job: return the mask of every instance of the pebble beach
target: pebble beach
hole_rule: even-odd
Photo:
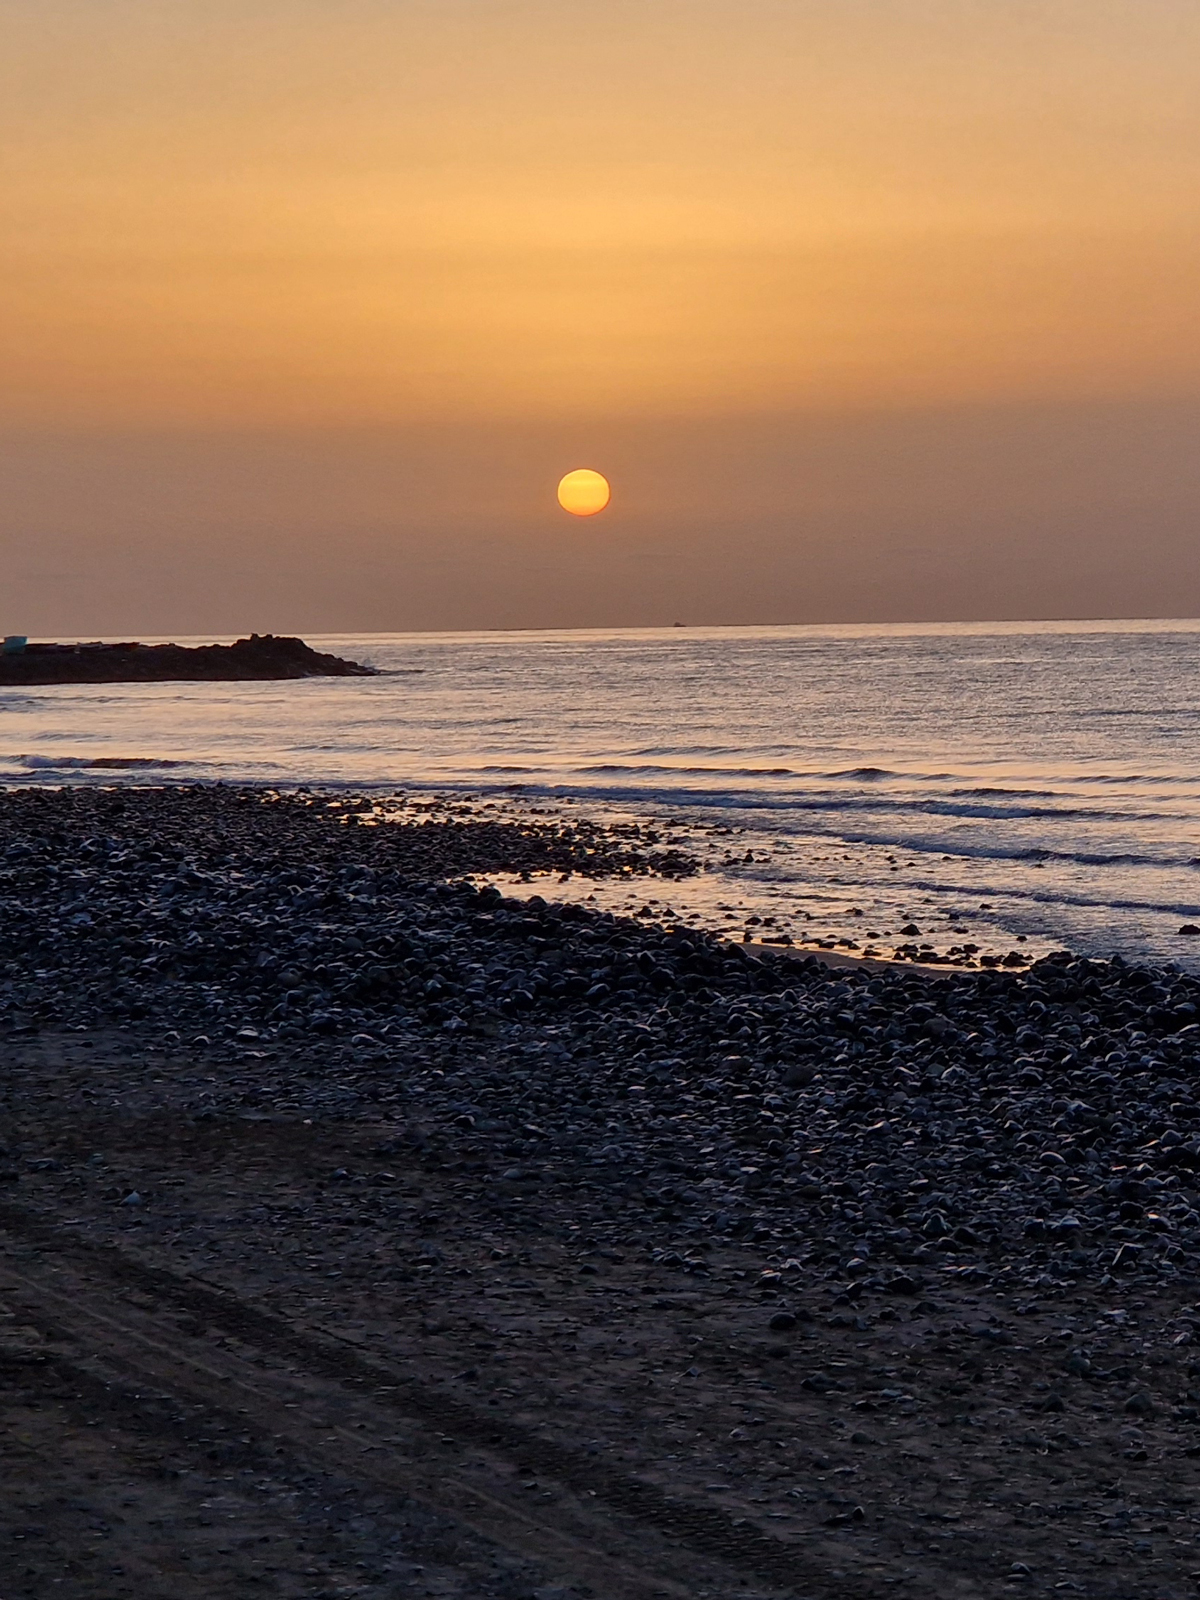
[[[1154,1599],[1193,1593],[1200,1442],[1200,1100],[1200,979],[1174,968],[1051,953],[1020,970],[933,971],[883,963],[843,964],[586,905],[588,883],[628,880],[661,906],[698,863],[663,838],[582,820],[508,823],[437,807],[387,822],[372,798],[230,787],[65,788],[0,796],[0,1025],[6,1034],[0,1122],[0,1220],[7,1236],[0,1341],[21,1405],[42,1417],[45,1470],[99,1496],[47,1420],[78,1405],[82,1335],[49,1291],[75,1277],[73,1316],[95,1295],[113,1312],[140,1271],[142,1299],[125,1353],[158,1330],[255,1372],[285,1338],[336,1339],[375,1372],[354,1391],[408,1395],[407,1534],[378,1509],[391,1489],[287,1436],[273,1458],[253,1421],[219,1446],[244,1463],[222,1489],[235,1539],[208,1550],[177,1592],[331,1594],[674,1592],[792,1594],[997,1594],[1011,1587]],[[192,1461],[153,1489],[157,1520],[183,1536],[220,1427],[178,1400],[195,1380],[181,1346],[155,1379],[179,1417],[134,1451],[131,1416],[116,1419],[116,1477],[142,1483],[149,1458]],[[63,1554],[48,1487],[34,1515],[7,1497],[0,1521],[29,1526],[11,1595],[94,1594],[98,1558]],[[416,1481],[429,1429],[447,1460],[437,1482],[536,1514],[523,1532]],[[130,1507],[102,1512],[128,1549],[106,1594],[155,1594]],[[601,1576],[583,1580],[561,1542],[585,1530]],[[332,1405],[329,1370],[297,1357],[313,1390],[300,1410]],[[504,896],[487,879],[542,875],[557,893]],[[267,1504],[277,1557],[264,1568],[254,1541]],[[197,1284],[221,1306],[178,1314]],[[338,1480],[318,1513],[312,1472]],[[321,1547],[317,1587],[297,1543]],[[110,1399],[132,1380],[104,1371]],[[364,1436],[385,1425],[367,1406]]]

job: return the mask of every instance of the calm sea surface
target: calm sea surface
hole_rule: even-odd
[[[671,912],[739,931],[752,915],[799,940],[842,939],[886,952],[915,938],[943,951],[970,942],[982,952],[1059,948],[1148,956],[1200,967],[1200,944],[1177,931],[1200,913],[1200,621],[1115,623],[731,628],[329,637],[309,642],[385,669],[383,678],[256,684],[53,687],[0,693],[0,779],[10,784],[123,783],[193,780],[342,786],[420,801],[470,792],[474,804],[647,821],[705,854],[709,869],[697,881],[671,886]],[[603,904],[641,906],[624,885],[596,890]]]

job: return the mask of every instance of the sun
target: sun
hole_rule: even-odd
[[[559,483],[557,491],[558,500],[563,509],[574,515],[584,517],[597,514],[608,505],[610,498],[610,485],[602,474],[590,469],[577,469],[566,474]]]

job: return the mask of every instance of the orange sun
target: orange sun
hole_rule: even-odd
[[[566,474],[558,484],[557,494],[559,503],[563,509],[574,515],[583,517],[595,515],[608,505],[610,498],[610,485],[603,475],[591,469],[577,469]]]

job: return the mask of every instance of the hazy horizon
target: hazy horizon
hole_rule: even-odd
[[[1200,606],[1200,11],[1180,0],[1048,0],[999,10],[967,0],[668,0],[650,10],[627,1],[353,0],[335,9],[269,0],[166,10],[148,0],[0,0],[8,47],[0,69],[1,189],[10,242],[0,269],[0,525],[4,630],[31,634],[202,633],[1178,615]],[[558,477],[586,465],[611,479],[613,504],[589,523],[573,522],[554,503]]]

